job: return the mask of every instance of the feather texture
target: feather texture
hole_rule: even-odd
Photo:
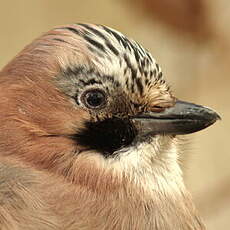
[[[156,135],[135,143],[136,133],[130,128],[129,123],[117,129],[113,126],[101,125],[104,120],[117,118],[120,122],[141,111],[158,111],[174,105],[175,101],[162,75],[161,69],[149,52],[137,43],[118,32],[105,26],[86,24],[74,24],[56,28],[46,33],[26,47],[0,72],[0,163],[0,225],[2,230],[50,230],[54,229],[77,230],[106,230],[110,229],[125,230],[131,229],[146,230],[200,230],[205,229],[195,209],[191,198],[184,185],[181,171],[178,163],[179,151],[176,136]],[[91,89],[99,89],[105,91],[107,106],[99,110],[89,110],[81,100],[83,93]],[[115,143],[112,151],[102,152],[107,148],[98,149],[92,144],[100,134],[100,144],[108,148],[111,143]],[[80,142],[79,135],[86,136],[86,142]],[[122,138],[128,134],[131,142],[125,142]],[[97,122],[97,126],[85,126]],[[108,143],[102,142],[105,136]],[[115,138],[120,138],[117,145]],[[95,134],[91,135],[93,127]],[[122,130],[127,130],[121,135]],[[109,126],[111,131],[106,130]]]

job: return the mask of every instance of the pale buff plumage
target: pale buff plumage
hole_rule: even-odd
[[[86,149],[65,136],[72,134],[82,127],[85,120],[89,119],[89,114],[84,110],[75,108],[72,103],[54,84],[52,80],[63,67],[78,63],[92,66],[100,71],[106,72],[106,61],[101,65],[102,59],[97,60],[87,48],[83,40],[69,31],[54,30],[36,40],[28,46],[5,67],[0,74],[0,106],[1,110],[0,119],[0,153],[1,157],[0,170],[0,230],[7,230],[47,230],[51,229],[82,230],[112,230],[201,230],[205,229],[195,209],[191,198],[184,185],[180,168],[178,162],[178,141],[167,136],[159,136],[150,143],[145,142],[138,146],[130,148],[122,157],[107,159],[94,151]],[[151,101],[158,92],[163,91],[158,102],[171,103],[172,98],[169,93],[164,93],[164,86],[156,86],[152,92]],[[61,38],[67,43],[61,43],[50,38]],[[158,103],[156,98],[152,103]]]

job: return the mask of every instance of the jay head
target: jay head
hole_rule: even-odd
[[[182,175],[178,162],[179,151],[177,135],[189,134],[203,129],[214,123],[219,117],[215,112],[208,108],[179,100],[173,96],[167,84],[162,75],[161,69],[149,52],[137,43],[118,32],[105,26],[86,24],[74,24],[66,26],[55,28],[34,41],[15,57],[0,73],[0,106],[1,110],[0,119],[0,151],[2,156],[25,164],[29,167],[64,178],[65,182],[84,189],[94,195],[106,199],[116,197],[115,207],[119,202],[132,207],[132,212],[141,207],[143,212],[149,212],[148,216],[152,215],[169,218],[181,220],[179,212],[187,213],[187,220],[199,227],[193,229],[201,229],[201,225],[195,213],[194,208],[189,208],[190,199],[183,182]]]

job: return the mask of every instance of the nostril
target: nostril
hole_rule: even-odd
[[[156,105],[152,107],[149,109],[153,112],[160,112],[164,111],[166,107],[163,107],[159,105]]]
[[[163,101],[156,104],[151,106],[150,109],[151,112],[162,112],[166,109],[174,106],[175,104],[175,102],[173,101],[165,101],[163,102]]]

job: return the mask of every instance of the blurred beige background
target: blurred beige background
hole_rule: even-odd
[[[43,32],[57,25],[78,22],[88,22],[104,24],[119,30],[138,41],[145,47],[150,50],[162,67],[165,77],[170,83],[176,96],[180,98],[209,106],[218,111],[222,117],[222,121],[207,129],[196,134],[188,136],[188,144],[182,159],[186,182],[191,191],[209,230],[225,230],[230,229],[230,153],[228,149],[230,124],[230,32],[229,26],[230,18],[230,1],[226,0],[103,0],[92,1],[88,0],[81,1],[77,0],[10,0],[6,1],[0,0],[0,68],[4,65],[26,45]]]

